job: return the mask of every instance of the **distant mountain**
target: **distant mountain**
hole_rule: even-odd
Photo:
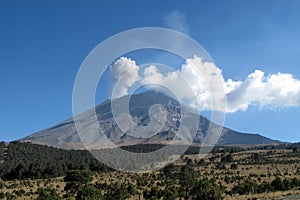
[[[121,146],[146,143],[160,143],[164,144],[172,142],[184,141],[186,139],[179,138],[176,134],[182,119],[180,104],[172,98],[161,93],[150,91],[130,96],[125,96],[118,99],[108,100],[95,107],[97,118],[96,122],[92,117],[90,110],[78,117],[79,122],[84,124],[83,129],[88,134],[94,134],[91,141],[89,141],[89,148],[95,146],[105,148],[107,143],[102,139],[105,133],[106,138],[113,142],[117,145]],[[38,132],[21,139],[21,141],[29,141],[33,143],[44,144],[56,147],[68,149],[80,149],[84,147],[76,130],[73,117],[50,128]],[[223,128],[222,134],[218,141],[218,145],[247,144],[251,145],[258,144],[280,144],[282,142],[268,138],[258,134],[241,133],[227,128]],[[125,131],[120,129],[113,116],[112,107],[112,100],[115,106],[122,105],[129,100],[129,112],[134,123],[138,126]],[[193,142],[196,144],[201,144],[209,132],[210,120],[190,111],[187,115],[191,121],[198,117],[199,121],[196,135],[193,135]],[[151,120],[157,120],[158,123],[165,121],[159,132],[156,132],[156,126],[151,126]],[[161,119],[159,113],[164,111],[167,119]],[[211,125],[216,128],[221,128],[216,124],[212,123]],[[97,123],[102,129],[95,129]],[[149,111],[153,113],[153,118],[149,115]],[[125,116],[123,123],[128,123]],[[184,127],[188,134],[189,127]],[[152,106],[158,104],[162,105],[162,107]],[[95,136],[94,132],[98,133]]]
[[[290,148],[296,147],[299,151],[300,149],[300,142],[296,142],[298,143],[291,143],[290,146],[289,144]]]

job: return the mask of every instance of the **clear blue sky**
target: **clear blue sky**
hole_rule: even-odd
[[[280,1],[282,0],[220,1],[161,1],[157,0],[145,1],[28,1],[0,0],[0,132],[0,140],[11,141],[56,124],[72,115],[72,88],[76,73],[82,61],[95,46],[107,38],[122,31],[139,27],[151,26],[166,27],[164,17],[175,10],[185,14],[190,36],[200,43],[209,53],[216,63],[223,71],[224,78],[242,80],[259,68],[267,74],[275,74],[279,72],[292,74],[295,79],[300,79],[300,1],[295,0]],[[278,110],[263,109],[253,106],[246,111],[240,111],[227,115],[225,125],[235,130],[247,132],[260,133],[271,138],[286,141],[300,141],[299,119],[300,107],[283,108]]]

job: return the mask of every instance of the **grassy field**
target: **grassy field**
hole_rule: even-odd
[[[12,199],[43,199],[40,194],[44,191],[46,193],[52,190],[56,193],[58,197],[65,199],[79,199],[77,192],[87,185],[91,186],[103,195],[100,199],[109,199],[108,196],[112,196],[124,192],[124,196],[120,197],[126,199],[149,199],[152,191],[159,191],[151,195],[159,197],[150,199],[184,199],[187,197],[183,188],[181,177],[185,177],[192,182],[206,178],[215,182],[217,188],[222,188],[218,192],[223,193],[217,199],[283,199],[296,199],[300,193],[300,186],[286,186],[281,190],[266,189],[263,193],[258,191],[261,185],[265,183],[274,186],[273,182],[277,178],[291,182],[296,179],[300,179],[300,153],[292,150],[282,149],[265,149],[265,150],[219,151],[208,155],[202,159],[199,155],[185,155],[175,162],[171,169],[139,174],[114,171],[91,173],[91,178],[76,185],[71,179],[71,182],[62,177],[45,179],[7,180],[1,180],[1,198]],[[181,176],[183,167],[189,165],[194,177],[185,176]],[[244,194],[240,194],[238,186],[244,185],[248,182],[252,184]],[[169,187],[174,196],[168,196],[162,191],[167,191]],[[91,196],[84,199],[93,199]],[[192,190],[187,189],[192,195]],[[118,189],[114,194],[114,188]],[[69,184],[68,189],[65,185]]]

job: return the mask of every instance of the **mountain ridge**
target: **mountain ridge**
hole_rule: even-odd
[[[146,143],[160,143],[164,144],[175,143],[182,139],[175,136],[182,121],[181,117],[181,109],[183,109],[178,102],[171,97],[164,94],[152,91],[148,91],[143,93],[130,96],[124,96],[120,98],[111,100],[107,100],[95,107],[97,121],[92,120],[90,111],[85,112],[84,117],[79,118],[85,125],[84,130],[91,135],[93,131],[99,134],[95,138],[91,143],[90,149],[94,146],[101,146],[101,148],[109,147],[105,141],[107,140],[102,141],[105,133],[106,138],[118,146],[122,146]],[[28,141],[34,143],[42,144],[67,149],[83,149],[84,147],[78,134],[72,117],[49,128],[36,132],[21,139],[20,141]],[[222,134],[218,141],[217,145],[244,144],[281,144],[282,142],[277,140],[273,140],[259,134],[242,133],[223,127]],[[117,106],[122,105],[126,102],[129,102],[129,112],[133,122],[138,126],[134,129],[125,131],[121,130],[113,117],[112,107],[112,102]],[[166,113],[165,123],[162,127],[161,131],[152,133],[154,130],[148,130],[151,125],[151,120],[155,120],[149,114],[154,105],[161,104]],[[210,124],[217,128],[222,128],[218,125],[200,115],[199,116],[199,123],[197,129],[197,133],[193,137],[193,144],[202,144],[209,131]],[[136,136],[136,130],[143,130],[146,137],[142,139],[138,133]],[[97,122],[103,131],[95,130]],[[191,119],[195,119],[195,114],[189,113]],[[161,116],[158,115],[156,120],[161,121]],[[154,110],[154,116],[155,114],[157,110]]]

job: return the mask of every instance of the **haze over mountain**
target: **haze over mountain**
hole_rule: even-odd
[[[174,99],[164,94],[150,91],[130,96],[124,96],[120,98],[106,101],[95,108],[97,120],[93,119],[91,110],[77,117],[77,120],[81,122],[83,130],[89,138],[88,144],[88,148],[101,148],[110,147],[107,142],[108,140],[119,146],[146,143],[160,143],[164,144],[169,143],[192,142],[196,144],[202,144],[206,138],[207,134],[211,134],[210,131],[221,130],[222,127],[213,123],[206,118],[190,111],[186,115],[191,124],[198,118],[197,122],[197,126],[195,130],[187,125],[182,123],[183,119],[182,113],[184,108]],[[83,147],[81,140],[77,132],[73,117],[54,126],[30,135],[20,140],[23,141],[29,141],[33,143],[43,144],[66,149],[82,149]],[[271,139],[258,134],[241,133],[224,127],[217,144],[220,145],[245,144],[279,144],[282,142]],[[116,117],[113,117],[112,104],[118,106],[122,107],[125,102],[129,102],[129,112],[135,126],[131,126],[126,115],[119,115],[125,119],[117,119],[118,125],[116,121]],[[126,130],[119,127],[120,123],[129,125]],[[180,135],[176,134],[178,130],[184,130],[186,134]],[[119,109],[124,110],[124,108]]]

